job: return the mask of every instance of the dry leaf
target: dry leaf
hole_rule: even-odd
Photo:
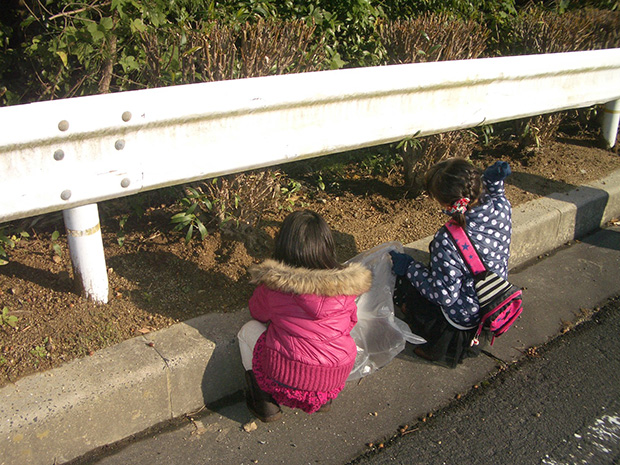
[[[208,431],[207,430],[204,425],[200,420],[191,420],[196,429],[191,433],[197,435],[201,435]]]
[[[251,421],[253,422],[249,422],[243,425],[243,430],[248,433],[256,430],[257,429],[257,425],[255,421]]]

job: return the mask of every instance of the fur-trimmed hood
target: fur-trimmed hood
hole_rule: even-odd
[[[287,293],[302,294],[312,294],[326,296],[349,295],[359,295],[369,290],[372,283],[372,273],[361,264],[353,263],[341,269],[333,270],[319,270],[296,267],[292,267],[276,260],[269,259],[260,264],[250,268],[252,283],[262,284],[271,289]]]

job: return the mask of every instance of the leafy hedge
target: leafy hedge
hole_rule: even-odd
[[[620,16],[617,0],[539,2],[535,5],[517,0],[395,0],[388,2],[376,0],[93,0],[83,4],[68,0],[3,0],[0,16],[0,106],[85,95],[153,87],[340,68],[476,58],[487,56],[547,53],[620,47]],[[276,173],[267,172],[236,183],[235,178],[187,188],[182,200],[185,211],[175,216],[177,229],[187,228],[188,239],[197,231],[204,237],[210,214],[217,225],[256,225],[259,219],[252,216],[258,193],[270,201],[279,189],[288,203],[300,186]],[[402,157],[407,187],[415,194],[421,191],[420,177],[428,165],[445,156],[467,156],[478,139],[487,142],[499,132],[489,127],[418,138],[410,137],[393,149]],[[530,118],[511,123],[510,133],[517,135],[523,148],[553,136],[564,114]],[[0,232],[0,261],[7,243]],[[244,199],[241,184],[253,186]]]
[[[579,2],[603,9],[569,10],[570,2],[564,1],[520,9],[516,0],[427,0],[423,2],[362,0],[227,0],[93,0],[85,5],[70,0],[4,0],[6,5],[0,11],[0,105],[4,105],[150,87],[275,74],[409,62],[475,58],[482,50],[487,56],[617,47],[619,43],[617,2],[606,0]]]

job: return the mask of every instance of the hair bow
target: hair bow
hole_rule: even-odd
[[[467,211],[467,207],[470,202],[470,198],[465,197],[456,201],[446,210],[444,211],[449,215],[453,215],[453,214],[458,212],[463,214]]]

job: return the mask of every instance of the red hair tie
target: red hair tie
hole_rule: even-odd
[[[467,211],[467,207],[470,202],[470,198],[465,197],[458,200],[451,205],[446,211],[449,215],[453,215],[453,214],[458,212],[463,214]]]

